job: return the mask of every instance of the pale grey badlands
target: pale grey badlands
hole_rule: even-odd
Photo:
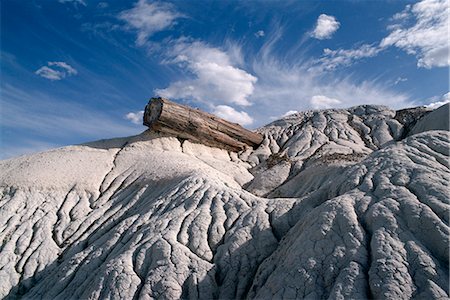
[[[297,113],[258,129],[266,138],[258,149],[234,153],[147,131],[137,136],[88,143],[0,161],[0,298],[49,299],[244,299],[360,299],[371,298],[394,299],[440,299],[449,297],[449,157],[448,104],[434,111],[419,108],[396,111],[380,106],[359,106],[345,110],[335,109]]]

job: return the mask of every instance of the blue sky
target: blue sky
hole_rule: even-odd
[[[445,102],[449,100],[449,34],[448,30],[449,2],[444,0],[400,1],[179,1],[167,2],[142,0],[136,1],[48,0],[21,1],[3,0],[1,4],[1,78],[0,127],[1,159],[51,148],[99,139],[137,134],[145,129],[141,124],[142,110],[150,97],[158,95],[211,112],[250,128],[256,128],[290,112],[333,107],[348,107],[361,104],[381,104],[396,108]]]

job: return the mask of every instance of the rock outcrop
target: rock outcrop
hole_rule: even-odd
[[[62,148],[0,162],[0,298],[46,298],[143,298],[237,299],[246,298],[355,298],[436,299],[449,297],[449,146],[450,136],[445,127],[445,113],[423,111],[412,119],[384,107],[360,106],[344,110],[312,111],[296,114],[274,122],[258,130],[265,138],[259,149],[235,153],[149,132],[133,137],[101,141]]]

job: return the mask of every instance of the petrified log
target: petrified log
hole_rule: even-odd
[[[259,134],[245,129],[238,124],[229,122],[211,114],[195,109],[175,103],[163,98],[152,98],[146,106],[144,114],[143,124],[156,131],[175,136],[179,138],[191,140],[191,141],[236,152],[251,147],[255,148],[262,143],[263,136]]]

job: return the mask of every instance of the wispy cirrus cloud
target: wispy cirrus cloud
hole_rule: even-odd
[[[404,77],[397,77],[397,78],[394,82],[393,84],[396,85],[402,82],[406,82],[408,79]]]
[[[383,82],[368,79],[361,82],[352,77],[328,76],[320,72],[311,72],[306,65],[289,65],[275,57],[267,61],[256,61],[253,67],[254,73],[259,78],[250,100],[257,104],[250,112],[258,120],[257,125],[262,125],[269,116],[282,115],[288,110],[300,111],[319,108],[344,108],[364,104],[387,105],[392,108],[400,108],[413,105],[408,95],[391,89]]]
[[[413,5],[407,5],[401,13],[394,15],[392,19],[394,23],[389,26],[390,34],[381,41],[380,46],[384,48],[394,46],[407,52],[409,54],[414,55],[418,58],[417,66],[425,68],[450,66],[449,26],[450,6],[447,0],[424,0]],[[411,23],[414,18],[415,22]]]
[[[259,52],[251,58],[247,57],[239,51],[235,50],[233,55],[222,49],[207,44],[203,42],[186,39],[177,40],[169,49],[165,63],[178,65],[181,69],[187,72],[186,79],[173,82],[166,88],[155,90],[158,95],[174,99],[189,99],[207,104],[211,111],[229,120],[243,124],[256,126],[264,124],[272,116],[276,115],[281,116],[288,110],[297,111],[319,108],[346,107],[367,103],[385,105],[395,108],[405,107],[411,104],[408,95],[391,90],[385,83],[367,79],[360,82],[349,76],[345,77],[337,76],[329,77],[327,72],[323,72],[323,68],[311,68],[315,64],[314,60],[307,57],[299,57],[294,65],[289,58],[283,58],[277,50],[277,43],[282,37],[281,28],[267,36],[266,41]],[[375,46],[369,46],[350,52],[341,52],[334,55],[359,56],[367,56]],[[332,64],[336,66],[352,62],[331,60],[328,64],[331,72]],[[246,107],[245,112],[232,106]],[[240,49],[237,44],[232,49]],[[241,65],[244,60],[247,64]]]
[[[424,105],[427,107],[433,109],[435,109],[450,102],[450,92],[447,92],[447,93],[441,96],[436,96],[429,99],[427,100],[428,104]]]
[[[35,74],[52,81],[55,81],[60,80],[69,76],[75,75],[78,73],[77,70],[65,62],[49,62],[48,61],[47,66],[43,66],[36,71],[35,70]]]
[[[120,117],[116,116],[111,112],[98,110],[60,98],[55,98],[44,93],[32,90],[25,90],[9,84],[2,84],[1,89],[0,105],[2,109],[2,116],[0,120],[0,128],[7,130],[13,129],[18,132],[24,132],[12,141],[3,141],[2,148],[8,148],[8,156],[16,156],[24,153],[33,152],[33,147],[38,151],[49,147],[84,142],[89,139],[96,139],[130,135],[139,133],[139,129],[124,121],[120,121]],[[41,144],[41,140],[47,140],[45,144]]]
[[[172,4],[161,2],[150,2],[146,0],[139,0],[131,9],[123,11],[118,15],[118,18],[126,23],[126,27],[137,32],[136,44],[139,46],[143,46],[151,36],[157,32],[165,30],[169,28],[175,24],[176,20],[183,16],[175,8]]]
[[[355,78],[334,76],[330,78],[326,75],[343,66],[349,66],[362,59],[377,56],[384,48],[375,43],[358,45],[351,49],[324,50],[322,57],[315,59],[297,54],[296,63],[286,57],[282,57],[279,52],[274,50],[284,30],[275,28],[267,35],[264,31],[265,42],[258,54],[243,55],[240,51],[241,47],[236,44],[228,48],[215,46],[205,42],[187,37],[166,40],[161,53],[163,57],[163,64],[177,66],[180,70],[178,79],[171,82],[168,86],[155,89],[155,94],[175,100],[180,99],[206,104],[210,111],[229,120],[245,125],[254,124],[259,125],[265,122],[270,115],[281,115],[288,110],[297,111],[314,108],[345,107],[361,104],[388,104],[395,109],[410,104],[408,95],[391,90],[385,83],[369,79],[356,81]],[[329,39],[341,26],[334,16],[322,15],[318,18],[316,26],[310,34],[317,39]],[[153,31],[140,31],[143,27],[140,21],[133,25],[138,32],[138,44],[143,45]],[[172,25],[178,14],[173,7],[165,8],[176,17],[168,18],[164,29]],[[122,17],[129,13],[141,5],[151,5],[141,0],[131,10],[121,13]],[[126,117],[134,123],[141,117],[134,112]],[[255,36],[262,38],[263,34],[258,32]]]
[[[332,50],[328,48],[324,49],[322,57],[314,62],[314,67],[318,67],[323,70],[328,71],[333,70],[339,67],[344,66],[348,66],[362,59],[376,56],[383,49],[374,45],[364,44],[360,46],[352,49],[344,49]]]
[[[316,25],[314,29],[311,33],[311,36],[319,40],[330,39],[334,33],[338,30],[340,26],[340,22],[338,22],[334,16],[327,15],[325,14],[321,14],[318,18],[316,22]]]
[[[231,46],[226,50],[212,46],[205,42],[187,37],[182,37],[175,39],[168,38],[163,46],[159,45],[155,48],[163,50],[161,54],[163,58],[162,64],[178,66],[184,78],[170,83],[167,87],[154,90],[157,95],[176,100],[178,99],[189,100],[207,105],[208,109],[228,120],[246,125],[252,123],[252,118],[244,111],[238,111],[231,105],[244,106],[250,106],[249,95],[253,94],[254,84],[258,79],[237,66],[243,61],[238,48]],[[177,19],[183,17],[171,4],[156,2],[151,3],[145,0],[139,0],[134,7],[119,14],[119,19],[125,21],[128,28],[137,31],[136,45],[141,46],[149,46],[148,40],[154,33],[167,29],[174,25]],[[141,122],[139,113],[132,112],[124,116],[133,123]],[[259,37],[263,37],[265,33],[261,30],[255,34]]]
[[[272,116],[281,116],[287,111],[298,111],[321,108],[343,108],[363,104],[387,105],[392,108],[399,108],[413,105],[408,95],[397,91],[383,81],[372,79],[359,80],[351,75],[344,76],[329,72],[323,72],[323,68],[313,68],[316,61],[307,57],[299,57],[295,64],[288,58],[283,58],[277,50],[277,44],[282,35],[267,36],[267,41],[253,61],[251,71],[258,80],[255,85],[254,91],[248,99],[255,104],[249,112],[254,116],[256,125],[261,125]],[[282,32],[278,30],[273,32]]]

